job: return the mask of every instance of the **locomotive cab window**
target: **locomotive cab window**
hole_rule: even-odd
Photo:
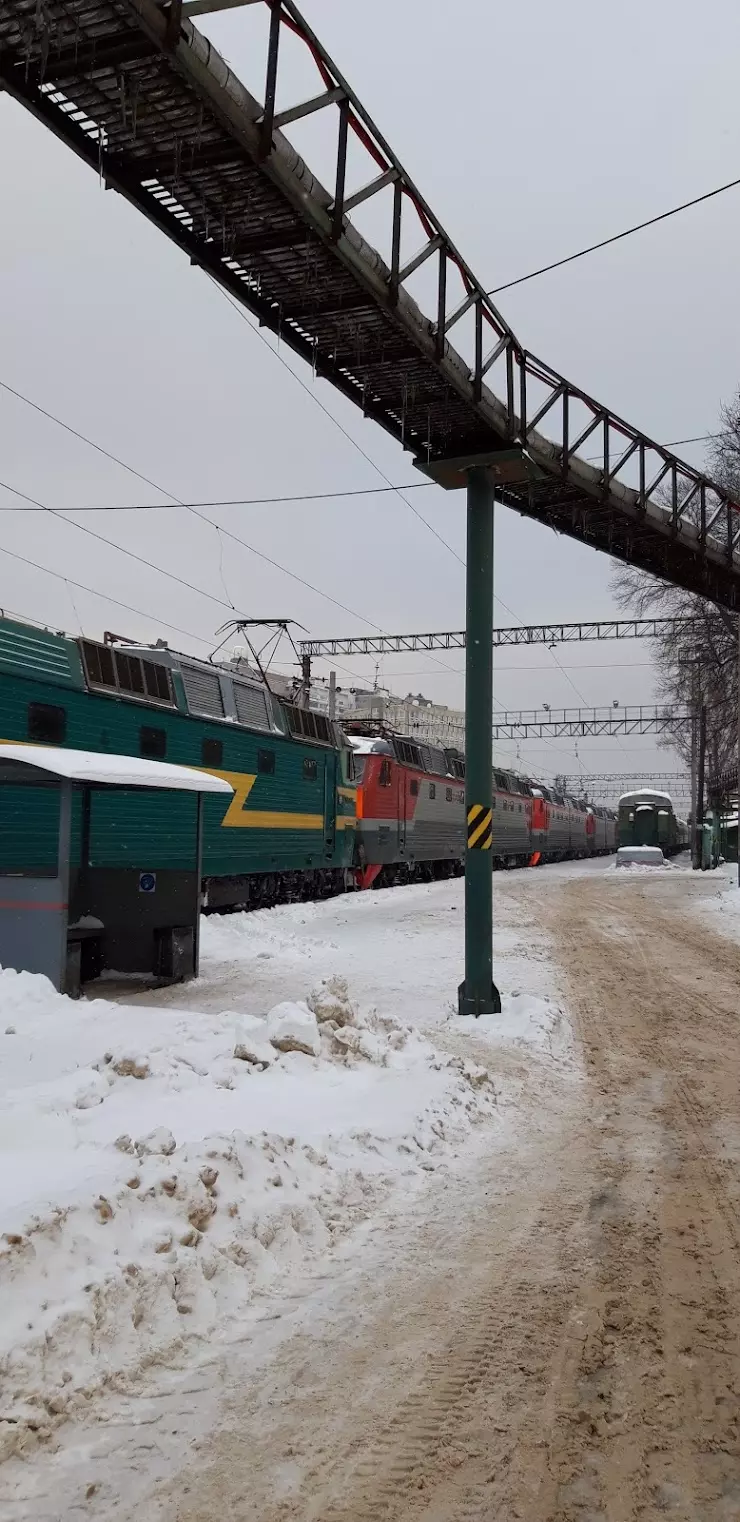
[[[303,761],[303,774],[304,780],[313,781],[317,780],[317,760],[306,757]]]
[[[429,787],[429,798],[432,800],[436,798],[436,784],[430,782]]]
[[[201,742],[201,761],[204,766],[221,767],[223,762],[223,744],[220,739],[206,738]]]
[[[150,759],[162,759],[166,756],[167,744],[167,735],[164,729],[148,726],[141,726],[139,734],[139,748],[141,756]]]
[[[258,772],[262,774],[267,774],[271,775],[275,773],[275,751],[260,749],[257,754]]]
[[[389,758],[384,758],[381,763],[379,775],[379,786],[387,787],[391,785],[391,768]]]
[[[66,710],[60,706],[35,702],[28,704],[27,728],[29,740],[36,743],[54,745],[63,745],[66,737]]]
[[[446,801],[451,802],[453,799],[453,792],[452,788],[447,787],[446,790]]]
[[[417,780],[411,780],[410,785],[410,794],[413,796],[417,796],[419,791],[419,785]]]

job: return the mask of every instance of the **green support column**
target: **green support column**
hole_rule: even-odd
[[[465,863],[465,978],[459,989],[458,1005],[461,1016],[501,1012],[500,996],[493,982],[492,819],[493,615],[493,535],[494,489],[484,468],[471,468],[467,474],[467,517],[466,758],[466,801],[467,843]]]

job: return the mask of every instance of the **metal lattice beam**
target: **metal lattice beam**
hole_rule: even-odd
[[[529,645],[551,645],[562,643],[650,638],[675,635],[694,625],[695,620],[688,618],[655,618],[651,619],[616,620],[536,625],[494,629],[493,647]],[[462,649],[466,648],[466,632],[461,630],[412,634],[388,634],[314,639],[300,642],[301,655],[309,657],[358,656],[439,650]]]
[[[4,0],[0,12],[0,85],[44,124],[276,335],[447,484],[459,484],[454,461],[485,460],[501,501],[528,517],[734,610],[740,610],[740,510],[708,478],[526,351],[292,0],[263,0],[271,20],[262,48],[264,86],[260,100],[249,92],[188,18],[181,0]],[[328,188],[319,183],[286,134],[307,109],[338,113],[334,168]],[[317,95],[276,112],[283,77],[281,40],[286,28],[303,42],[317,69]],[[370,246],[350,220],[349,210],[388,189],[383,236],[381,249]],[[349,181],[349,133],[364,150],[371,176],[354,188]],[[434,272],[431,298],[418,301],[406,287],[422,268]],[[578,453],[586,441],[600,448],[599,464],[592,465]],[[420,245],[419,254],[408,258],[409,232]]]
[[[565,791],[579,795],[585,793],[601,802],[615,801],[625,793],[644,787],[653,787],[667,792],[674,798],[690,804],[691,789],[690,778],[677,774],[666,774],[645,772],[621,776],[615,775],[588,776],[587,774],[571,774],[565,780],[567,784]]]
[[[691,716],[655,706],[639,706],[622,708],[584,708],[506,712],[496,714],[493,729],[493,739],[537,738],[563,736],[577,738],[603,735],[660,734],[691,722]]]
[[[677,787],[684,785],[690,785],[691,779],[687,772],[580,772],[568,778],[568,782],[583,782],[590,787],[621,787],[621,791],[630,786],[630,782],[656,782],[670,782]]]
[[[728,770],[716,777],[709,777],[707,785],[707,792],[710,799],[727,800],[738,795],[738,767],[728,769]]]

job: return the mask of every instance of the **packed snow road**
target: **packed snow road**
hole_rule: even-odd
[[[715,1522],[740,1516],[740,1443],[737,1383],[740,1353],[740,947],[711,933],[697,915],[708,884],[681,875],[623,880],[574,877],[506,886],[552,932],[566,980],[587,1077],[568,1098],[550,1091],[535,1134],[519,1156],[493,1160],[456,1200],[447,1199],[434,1222],[412,1221],[394,1273],[374,1294],[369,1275],[353,1323],[345,1316],[283,1346],[261,1395],[234,1400],[224,1432],[204,1447],[186,1482],[175,1486],[163,1515],[181,1522],[293,1522],[483,1522],[495,1517],[544,1522],[669,1516]]]
[[[10,1522],[91,1517],[124,1522],[335,1522],[593,1522],[658,1517],[723,1522],[740,1515],[740,1391],[740,940],[733,939],[740,917],[726,878],[588,866],[512,876],[497,886],[498,915],[504,921],[502,981],[510,991],[502,1027],[446,1019],[445,1003],[459,949],[457,885],[383,895],[285,924],[272,915],[250,932],[250,980],[240,971],[237,927],[211,948],[200,1008],[216,1008],[222,978],[264,1007],[267,945],[280,959],[280,991],[298,998],[307,975],[354,974],[354,997],[405,1010],[440,1057],[466,1057],[490,1074],[499,1103],[428,1153],[431,1173],[394,1176],[388,1139],[380,1140],[384,1191],[333,1245],[255,1295],[249,1320],[231,1297],[209,1356],[180,1356],[94,1396],[88,1418],[61,1426],[49,1447],[10,1461],[0,1495]],[[427,1081],[428,1059],[421,1047],[406,1069],[408,1082]],[[389,1134],[418,1124],[406,1102]],[[267,1076],[279,1100],[280,1076],[272,1065]],[[378,915],[382,941],[364,936]],[[568,1007],[574,1035],[558,1010],[559,997]],[[197,1006],[198,987],[176,993]]]

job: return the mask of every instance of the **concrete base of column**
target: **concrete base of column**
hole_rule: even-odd
[[[501,1014],[501,1000],[499,991],[492,982],[490,997],[467,997],[465,981],[458,988],[458,1015],[463,1016],[471,1016],[477,1018],[486,1014]]]

